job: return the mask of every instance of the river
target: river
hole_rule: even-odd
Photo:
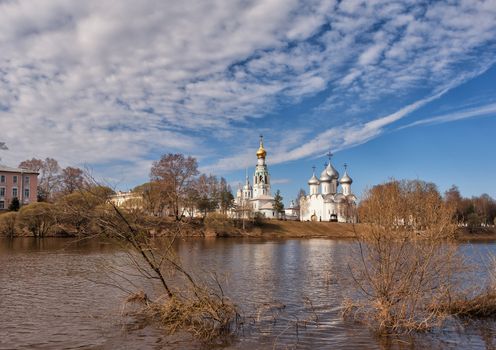
[[[345,272],[352,242],[326,239],[284,240],[213,239],[181,241],[177,246],[178,253],[185,264],[206,275],[211,271],[222,271],[226,284],[226,292],[241,308],[246,315],[254,315],[261,304],[280,305],[278,309],[262,315],[267,320],[252,327],[248,321],[237,338],[214,348],[235,349],[406,349],[443,348],[494,349],[496,344],[496,327],[493,321],[481,322],[474,325],[455,324],[440,332],[397,338],[377,337],[362,325],[341,319],[340,308],[343,296],[339,275]],[[126,254],[116,245],[94,240],[75,243],[67,239],[50,238],[39,240],[28,238],[19,238],[14,240],[0,239],[0,349],[182,349],[213,348],[198,343],[185,334],[168,335],[155,325],[151,325],[123,314],[123,302],[126,293],[112,285],[108,272],[108,265],[125,269]],[[462,252],[476,262],[485,260],[489,252],[496,252],[496,243],[470,244],[460,244]]]

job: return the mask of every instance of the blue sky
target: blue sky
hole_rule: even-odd
[[[96,176],[123,190],[147,180],[151,162],[167,152],[180,152],[197,157],[202,171],[226,177],[234,185],[244,178],[244,168],[253,169],[259,133],[265,137],[274,190],[279,188],[288,201],[300,187],[306,188],[313,164],[321,171],[328,148],[334,151],[333,163],[340,172],[347,161],[357,195],[366,188],[391,178],[419,178],[437,183],[442,191],[456,183],[466,197],[486,192],[496,198],[494,153],[496,117],[496,1],[356,1],[308,0],[223,1],[215,0],[174,2],[145,0],[137,2],[44,0],[36,1],[0,1],[0,138],[10,149],[1,153],[2,162],[12,166],[29,157],[55,157],[61,164],[92,167]]]

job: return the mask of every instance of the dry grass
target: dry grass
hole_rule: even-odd
[[[461,317],[474,319],[492,317],[496,316],[496,291],[487,289],[488,290],[477,295],[471,298],[461,298],[451,302],[451,303],[441,306],[441,308],[445,313]]]
[[[365,226],[360,224],[353,226],[352,224],[329,222],[308,222],[292,221],[270,220],[265,220],[260,227],[256,227],[257,232],[248,232],[247,236],[254,236],[258,234],[263,237],[276,238],[330,238],[347,239],[356,237],[356,230],[360,231],[364,230]]]
[[[128,303],[134,303],[143,306],[134,313],[147,317],[146,318],[155,322],[166,330],[170,335],[179,331],[187,331],[196,338],[204,342],[210,343],[219,341],[223,341],[236,333],[242,323],[236,305],[221,293],[220,294],[214,293],[209,288],[195,288],[193,296],[184,297],[176,294],[173,298],[165,297],[152,302],[143,292],[139,292],[130,296],[126,301]]]

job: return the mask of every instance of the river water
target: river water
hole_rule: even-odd
[[[244,315],[258,316],[262,321],[252,326],[248,321],[236,339],[215,347],[199,344],[186,334],[167,335],[162,329],[123,314],[124,291],[115,287],[108,269],[109,265],[121,270],[126,268],[127,255],[120,247],[100,241],[86,241],[75,243],[67,239],[36,239],[21,238],[12,240],[0,240],[0,349],[195,349],[199,348],[250,349],[402,349],[446,348],[494,349],[496,345],[496,328],[494,320],[466,325],[459,322],[440,332],[392,339],[376,336],[362,325],[349,321],[344,321],[340,315],[340,307],[344,294],[339,275],[346,272],[346,262],[349,257],[351,242],[324,239],[288,240],[258,240],[234,239],[188,240],[180,242],[177,247],[179,255],[185,264],[199,273],[207,274],[211,271],[222,271],[227,294],[241,307]],[[496,243],[472,244],[460,244],[460,250],[474,261],[484,261],[489,252],[496,253]]]

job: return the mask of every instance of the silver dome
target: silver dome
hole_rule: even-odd
[[[340,184],[349,184],[351,185],[353,181],[352,180],[350,176],[348,174],[346,170],[345,171],[345,172],[343,176],[340,180]]]
[[[337,170],[333,167],[331,163],[329,162],[326,169],[327,173],[330,177],[334,179],[338,179],[339,178],[339,174]]]
[[[314,173],[313,176],[309,179],[308,184],[311,185],[319,185],[319,181],[315,175]]]
[[[322,172],[320,176],[320,182],[330,182],[332,181],[332,177],[328,174],[327,170],[327,166]]]

